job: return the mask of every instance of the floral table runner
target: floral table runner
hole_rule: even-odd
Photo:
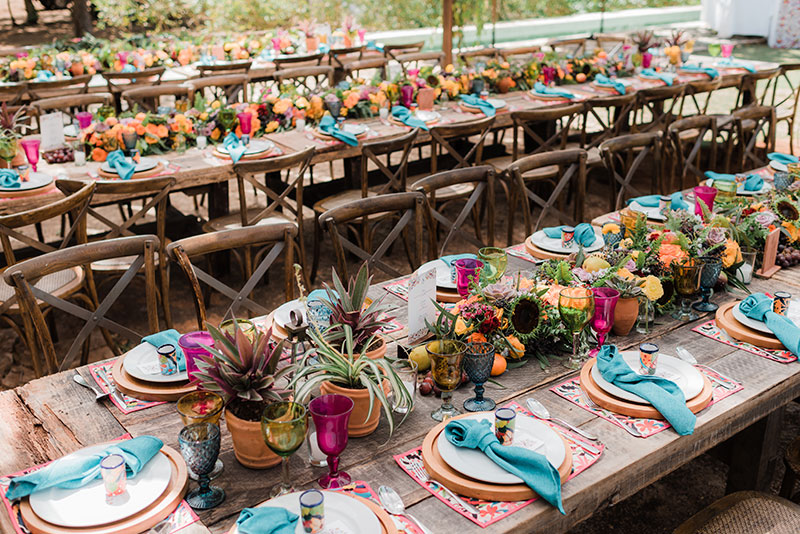
[[[765,349],[745,342],[741,342],[733,338],[717,326],[715,320],[711,320],[692,329],[695,332],[730,346],[746,351],[761,357],[785,364],[797,361],[798,358],[790,350],[783,350]]]

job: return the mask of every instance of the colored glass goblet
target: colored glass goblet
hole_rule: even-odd
[[[139,137],[135,130],[131,129],[132,130],[123,131],[122,136],[123,143],[128,156],[134,157],[136,149],[136,145]]]
[[[219,426],[219,422],[224,406],[224,401],[220,395],[209,391],[197,390],[181,397],[177,403],[177,410],[184,425],[188,425],[196,423],[207,422]],[[213,480],[219,476],[223,471],[224,465],[221,459],[217,459],[213,471],[209,474],[209,478]],[[189,469],[189,477],[193,480],[198,480],[198,475]]]
[[[456,285],[458,293],[462,298],[467,298],[470,291],[469,287],[471,282],[477,282],[484,264],[482,261],[470,258],[462,258],[453,262],[456,272]]]
[[[249,112],[238,113],[237,116],[242,134],[242,140],[243,144],[247,145],[249,144],[250,136],[252,129],[252,114]]]
[[[495,247],[484,247],[479,250],[478,259],[484,263],[480,273],[481,280],[489,283],[493,283],[499,280],[505,273],[507,266],[507,254],[504,249]]]
[[[268,405],[264,410],[261,422],[262,435],[268,447],[281,458],[282,481],[271,489],[270,496],[274,497],[293,492],[294,490],[289,474],[289,457],[303,444],[307,428],[307,416],[305,407],[299,403],[287,401],[281,401]]]
[[[93,118],[93,113],[85,111],[80,111],[75,114],[75,118],[77,119],[79,127],[82,130],[87,128],[91,125]]]
[[[33,171],[36,172],[39,159],[39,152],[41,141],[37,139],[24,139],[20,143],[25,153],[27,159],[31,166]]]
[[[716,57],[720,55],[721,49],[721,45],[718,43],[710,43],[707,48],[708,53],[713,57]]]
[[[700,282],[700,276],[703,265],[698,259],[689,258],[680,263],[676,262],[672,264],[675,289],[681,298],[681,307],[672,314],[673,318],[683,321],[690,321],[695,320],[699,317],[690,307],[691,298],[698,291]]]
[[[713,288],[716,284],[719,278],[722,268],[722,262],[721,258],[708,256],[705,256],[698,259],[702,262],[702,270],[700,276],[700,287],[702,295],[702,301],[693,304],[692,308],[698,311],[705,312],[713,312],[718,309],[718,305],[710,302],[709,300],[713,292]]]
[[[581,287],[572,287],[561,290],[559,297],[559,311],[561,319],[572,334],[573,342],[572,355],[564,365],[570,369],[580,369],[582,362],[580,351],[580,335],[582,331],[594,315],[595,309],[594,293],[590,289]]]
[[[320,486],[327,489],[343,487],[351,482],[351,476],[344,471],[339,470],[339,457],[346,447],[348,442],[348,422],[354,406],[352,399],[342,395],[331,394],[333,395],[323,395],[312,400],[309,404],[309,408],[316,430],[317,443],[320,449],[327,457],[329,472],[318,480]]]
[[[185,499],[193,509],[209,509],[217,506],[225,500],[225,493],[223,489],[210,485],[209,473],[213,470],[220,450],[220,430],[218,426],[207,422],[191,424],[183,428],[179,435],[179,444],[181,453],[187,465],[198,477],[199,487],[187,493]]]
[[[495,410],[496,405],[495,401],[484,397],[484,383],[488,380],[493,365],[495,352],[494,347],[491,343],[471,343],[467,344],[467,350],[463,362],[464,370],[471,381],[474,385],[475,397],[466,400],[463,405],[465,410],[470,412],[487,411]]]
[[[734,43],[723,43],[725,44],[721,44],[720,48],[721,50],[721,54],[723,58],[731,58],[734,47]]]
[[[440,422],[451,418],[461,413],[451,402],[453,392],[461,382],[463,361],[467,348],[464,342],[453,340],[437,340],[427,344],[426,349],[431,360],[431,372],[434,383],[441,391],[442,405],[430,415],[433,419]]]
[[[184,353],[187,373],[190,381],[194,380],[194,373],[199,370],[195,360],[202,356],[208,356],[211,354],[202,346],[209,347],[213,347],[214,341],[210,333],[206,331],[197,331],[184,334],[179,338],[178,344]]]
[[[693,189],[696,201],[695,206],[695,215],[702,216],[703,214],[701,203],[705,204],[709,212],[713,212],[714,200],[717,194],[717,188],[706,186],[697,186]]]
[[[589,354],[590,357],[595,356],[602,346],[608,333],[612,328],[614,320],[614,313],[617,302],[620,296],[620,292],[616,289],[604,287],[593,288],[595,309],[591,321],[591,327],[596,332],[598,344],[596,348],[591,350]]]

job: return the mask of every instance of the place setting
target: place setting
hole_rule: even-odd
[[[497,98],[490,98],[487,91],[483,91],[480,95],[469,94],[461,95],[459,102],[459,109],[462,111],[475,114],[483,114],[487,116],[494,116],[496,112],[505,110],[507,107],[507,101]]]
[[[537,100],[549,102],[578,101],[586,100],[585,96],[574,93],[562,88],[554,87],[549,87],[543,83],[538,81],[534,84],[534,88],[528,91],[528,95]]]
[[[628,201],[628,208],[632,211],[645,214],[648,221],[659,223],[665,222],[670,211],[689,211],[690,205],[684,198],[682,192],[677,192],[670,195],[647,195],[630,199]]]
[[[773,184],[765,180],[760,176],[756,174],[741,174],[735,175],[718,173],[711,171],[706,171],[704,176],[708,179],[701,183],[706,186],[716,188],[720,196],[751,196],[762,195],[773,189]]]
[[[572,254],[582,250],[587,253],[595,252],[603,248],[604,242],[602,230],[587,223],[581,223],[576,226],[563,225],[556,227],[545,228],[536,232],[527,238],[525,244],[527,252],[532,256],[539,259],[563,259]]]
[[[53,184],[54,178],[47,173],[38,171],[38,164],[40,157],[40,139],[28,139],[18,141],[24,155],[23,162],[27,160],[28,164],[16,168],[0,168],[0,195],[10,198],[27,196],[41,193],[43,189]]]

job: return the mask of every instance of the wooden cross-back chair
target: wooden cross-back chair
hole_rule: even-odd
[[[273,62],[276,66],[276,70],[282,70],[304,66],[320,66],[324,57],[324,53],[316,53],[318,54],[294,55],[290,55],[274,58]]]
[[[500,56],[506,61],[511,61],[517,59],[532,59],[533,55],[542,51],[540,46],[533,45],[531,46],[509,48],[502,48],[498,49]]]
[[[165,84],[155,86],[130,89],[122,92],[121,97],[127,104],[128,108],[131,110],[137,107],[142,111],[155,113],[160,105],[162,97],[174,97],[176,105],[180,100],[186,100],[188,104],[194,103],[189,100],[189,87],[181,84]]]
[[[432,234],[424,195],[419,192],[400,192],[387,194],[371,198],[354,200],[325,212],[319,218],[319,223],[328,233],[336,255],[338,273],[344,279],[349,278],[346,252],[353,254],[361,261],[366,261],[370,269],[379,269],[393,277],[404,275],[382,259],[390,247],[401,237],[411,270],[416,270],[422,262],[425,253],[424,226],[428,225],[428,258],[433,250]],[[374,250],[370,243],[355,243],[348,238],[347,233],[351,222],[367,219],[372,215],[391,213],[393,225],[389,233]],[[376,226],[387,219],[382,217],[372,224]],[[409,243],[410,238],[414,239],[413,248]],[[408,234],[413,230],[413,236]]]
[[[360,77],[360,75],[363,71],[376,70],[380,73],[381,79],[387,79],[387,66],[388,60],[382,56],[378,56],[376,57],[371,57],[349,62],[343,66],[343,71],[346,78],[355,79]]]
[[[683,190],[686,186],[685,181],[688,177],[690,185],[694,186],[704,179],[704,170],[712,169],[716,161],[717,137],[717,123],[715,117],[706,115],[696,115],[675,121],[667,127],[672,157],[671,176],[678,179],[678,184],[671,183],[669,189]],[[711,140],[706,165],[702,165],[704,139],[709,132]]]
[[[457,169],[480,164],[482,160],[482,152],[485,140],[495,121],[495,117],[484,117],[468,121],[441,125],[435,125],[430,128],[429,132],[431,136],[431,173],[438,173],[439,155],[447,155],[455,160],[456,164],[452,168]],[[453,145],[455,140],[461,140],[467,144],[468,150],[463,154]],[[477,140],[470,140],[471,136],[477,136]]]
[[[583,221],[586,186],[586,173],[587,151],[578,148],[545,152],[524,157],[512,163],[508,170],[511,182],[512,199],[509,203],[508,234],[508,245],[512,245],[513,233],[513,226],[516,222],[516,205],[520,199],[522,204],[526,235],[530,235],[539,228],[545,216],[551,213],[555,214],[561,224],[575,225]],[[545,199],[527,185],[531,180],[528,176],[540,169],[547,169],[555,166],[558,178],[549,196]],[[568,214],[562,206],[555,206],[569,185],[575,193],[569,196],[574,199],[572,215]],[[531,223],[531,201],[542,209],[534,227]]]
[[[691,115],[706,115],[711,101],[711,97],[714,92],[720,88],[723,79],[719,76],[714,79],[710,79],[696,80],[687,82],[685,90],[678,113],[682,118]],[[694,109],[689,112],[685,112],[684,108],[686,107],[687,101],[690,101]],[[700,95],[705,95],[705,99],[701,104],[697,97]]]
[[[334,74],[334,68],[329,66],[308,66],[304,67],[299,67],[283,69],[274,72],[279,88],[285,84],[290,84],[299,90],[302,88],[308,94],[314,93],[326,88],[331,87]]]
[[[420,52],[425,44],[424,40],[419,42],[399,44],[387,44],[383,46],[384,55],[388,58],[397,61],[399,55]]]
[[[433,236],[437,238],[438,226],[441,225],[447,233],[441,245],[437,247],[441,256],[456,234],[477,247],[493,246],[495,235],[495,206],[494,193],[495,171],[490,165],[462,168],[441,172],[421,179],[412,184],[411,189],[424,193],[431,217]],[[471,191],[462,209],[454,219],[445,214],[445,206],[450,202],[437,202],[438,193],[469,184]],[[466,232],[462,227],[470,213],[472,216],[475,235]],[[481,219],[487,220],[487,233],[486,240],[482,240]],[[480,213],[485,208],[485,217],[481,217]]]
[[[13,286],[24,310],[25,322],[29,338],[40,345],[44,356],[38,367],[40,374],[49,374],[71,368],[79,351],[83,351],[83,360],[88,354],[86,350],[91,334],[95,329],[100,328],[109,346],[117,356],[125,349],[110,336],[112,332],[124,338],[128,346],[135,346],[141,342],[142,337],[159,331],[156,303],[156,291],[154,255],[159,245],[157,236],[143,235],[79,245],[47,253],[19,263],[6,270],[3,275],[6,283]],[[41,279],[103,260],[130,256],[135,258],[130,266],[102,300],[98,298],[90,269],[84,270],[91,299],[82,299],[83,306],[73,303],[59,295],[40,287],[37,283]],[[145,297],[148,322],[147,331],[140,333],[107,317],[112,306],[129,286],[134,277],[144,268],[146,284]],[[63,358],[59,361],[52,337],[39,302],[84,321]],[[120,315],[129,319],[130,313]]]
[[[441,67],[444,60],[445,55],[443,51],[432,51],[430,52],[414,52],[402,54],[398,54],[395,59],[399,64],[404,75],[407,75],[409,69],[418,69],[424,64],[430,64],[432,68]]]
[[[626,34],[594,34],[594,38],[597,47],[605,51],[610,56],[615,56],[629,40]]]
[[[726,172],[730,171],[741,172],[769,164],[765,155],[775,150],[775,108],[771,106],[749,106],[733,112],[733,119],[726,149],[726,157],[725,168]],[[758,145],[759,141],[763,142],[764,147]]]
[[[571,128],[580,115],[585,111],[585,105],[577,103],[520,111],[511,112],[512,121],[514,126],[512,150],[512,157],[514,162],[525,154],[524,146],[524,136],[529,137],[536,147],[529,154],[533,154],[566,148]],[[554,125],[543,137],[540,132],[535,129],[535,125],[541,125],[545,123]]]
[[[9,215],[0,216],[0,240],[2,244],[6,268],[12,268],[18,261],[14,242],[21,243],[22,246],[41,254],[63,249],[74,244],[86,243],[86,214],[95,188],[94,184],[86,184],[79,191],[45,206]],[[38,347],[26,322],[26,316],[22,315],[22,329],[13,318],[20,314],[20,305],[13,288],[3,281],[0,285],[0,316],[4,322],[10,326],[27,345],[31,353],[35,373],[41,377],[46,370],[39,359]],[[34,283],[40,289],[51,292],[63,298],[80,299],[92,303],[88,296],[79,291],[84,288],[84,273],[79,267],[43,277]],[[41,224],[47,221],[60,219],[68,214],[69,227],[65,226],[60,243],[48,243],[41,230]],[[31,237],[30,227],[35,227],[37,238]],[[50,310],[45,310],[41,313],[47,316]],[[46,306],[40,302],[39,306]]]
[[[329,50],[327,54],[328,60],[328,65],[340,69],[344,67],[347,63],[364,58],[365,45],[348,47],[338,48],[333,48]]]
[[[592,98],[586,102],[581,133],[581,147],[588,149],[599,146],[606,140],[621,135],[630,128],[631,116],[637,99],[635,92],[624,95],[615,95]],[[591,139],[588,130],[588,123],[590,117],[599,123],[599,131],[591,134]]]
[[[459,51],[458,56],[459,60],[468,67],[472,66],[478,63],[486,63],[497,60],[500,56],[498,48],[488,47],[486,48],[482,48],[464,51]]]
[[[9,108],[23,104],[27,99],[28,94],[27,89],[27,82],[17,82],[16,84],[12,84],[4,87],[0,87],[0,102],[5,102]]]
[[[650,193],[662,192],[661,142],[662,132],[643,133],[624,135],[604,141],[599,148],[605,166],[610,176],[610,210],[620,209],[627,198],[644,195],[633,184],[633,180],[648,158],[652,158],[651,187]]]
[[[155,67],[135,72],[103,72],[101,73],[107,84],[108,90],[114,97],[117,111],[121,111],[121,93],[132,88],[140,86],[146,86],[159,85],[166,68],[164,67]]]
[[[62,96],[84,94],[88,92],[90,82],[93,75],[87,74],[58,80],[48,81],[29,81],[27,84],[28,99],[32,101],[48,98]]]
[[[205,77],[232,74],[248,74],[252,66],[252,60],[247,60],[245,61],[237,61],[217,64],[201,65],[197,65],[197,69],[200,77]]]
[[[772,89],[782,71],[781,66],[773,69],[761,70],[751,73],[744,74],[741,81],[740,90],[737,99],[735,109],[746,106],[765,106],[774,104],[775,93]],[[748,94],[751,101],[745,101]]]
[[[678,110],[682,101],[686,85],[676,83],[671,86],[666,85],[658,87],[651,87],[639,89],[636,93],[635,113],[633,123],[634,131],[665,131],[667,127],[678,115]],[[646,115],[650,115],[650,122],[646,122]]]
[[[92,93],[90,94],[84,94],[54,97],[35,101],[30,106],[37,117],[37,123],[39,117],[49,112],[59,111],[68,119],[69,123],[75,122],[75,114],[79,111],[86,111],[89,107],[95,105],[100,106],[113,105],[113,97],[108,93]]]
[[[215,99],[223,100],[229,104],[240,102],[247,102],[248,97],[247,88],[249,79],[247,74],[230,74],[223,75],[204,77],[185,82],[189,92],[188,96],[190,104],[195,101],[195,95],[199,90],[202,96],[208,93]]]
[[[579,38],[575,38],[555,39],[548,41],[547,45],[554,51],[564,50],[568,54],[577,57],[586,52],[586,46],[587,38],[583,37]]]
[[[223,317],[242,317],[240,310],[246,309],[250,317],[269,314],[269,310],[254,300],[252,294],[256,286],[267,274],[269,269],[283,252],[284,256],[284,270],[285,296],[287,301],[293,299],[294,276],[293,278],[294,250],[293,243],[298,237],[298,227],[288,222],[273,225],[229,229],[213,233],[188,237],[169,244],[165,249],[171,261],[178,264],[190,283],[194,300],[198,328],[203,330],[208,317],[204,286],[230,299],[230,303]],[[250,256],[254,248],[261,249],[256,255],[257,265],[254,270],[244,269],[246,279],[240,289],[234,289],[210,273],[211,269],[204,270],[191,260],[201,257],[209,258],[213,254],[225,251],[245,251],[245,256]]]
[[[790,153],[794,155],[794,142],[795,134],[794,129],[797,112],[800,101],[800,84],[794,85],[788,73],[800,70],[800,63],[781,64],[781,76],[773,83],[773,104],[776,109],[776,128],[781,122],[786,122],[789,135],[789,145]],[[778,93],[780,81],[785,81],[788,86],[789,92],[785,97],[779,98]]]

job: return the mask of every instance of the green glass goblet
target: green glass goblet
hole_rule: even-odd
[[[505,272],[507,267],[507,254],[504,249],[495,247],[485,247],[478,250],[478,259],[482,261],[484,265],[480,273],[481,282],[489,283],[493,283],[499,280]]]
[[[568,368],[575,370],[580,369],[583,362],[580,352],[580,335],[582,331],[594,315],[595,308],[594,295],[592,289],[581,287],[572,287],[561,290],[559,297],[559,312],[561,319],[572,334],[573,340],[573,346],[572,355],[564,365]]]
[[[463,361],[467,348],[464,342],[453,340],[438,340],[427,343],[426,348],[431,360],[431,374],[434,382],[441,391],[442,406],[430,414],[434,420],[442,422],[461,413],[451,402],[453,392],[461,382]]]
[[[281,457],[282,463],[281,467],[282,481],[271,489],[270,496],[274,497],[293,492],[294,490],[289,474],[289,458],[304,442],[307,429],[307,416],[305,407],[299,403],[286,401],[269,404],[264,410],[261,422],[262,434],[266,444],[274,453]]]
[[[693,296],[698,292],[700,285],[700,277],[703,267],[702,262],[694,258],[688,258],[680,263],[673,263],[673,274],[675,289],[681,298],[681,307],[672,314],[673,318],[686,322],[698,319],[698,314],[691,309],[690,304]]]

